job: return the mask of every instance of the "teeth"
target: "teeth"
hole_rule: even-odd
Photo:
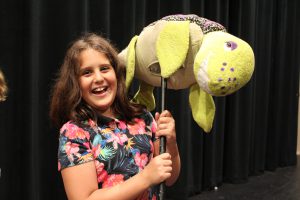
[[[94,89],[94,91],[100,91],[104,89],[102,88],[98,88]]]
[[[93,92],[100,92],[105,90],[105,87],[101,88],[97,88],[93,89]]]

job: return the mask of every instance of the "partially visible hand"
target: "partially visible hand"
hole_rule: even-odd
[[[150,185],[155,185],[160,183],[171,177],[172,169],[172,164],[171,155],[168,153],[163,153],[153,158],[149,163],[144,169],[141,173],[146,177],[144,178],[150,182]]]
[[[167,141],[167,143],[176,143],[176,136],[175,125],[175,121],[172,115],[168,110],[164,110],[160,115],[157,111],[157,113],[155,113],[155,119],[157,123],[156,137],[165,136]]]

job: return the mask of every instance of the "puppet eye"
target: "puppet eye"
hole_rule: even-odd
[[[226,51],[232,51],[237,48],[237,44],[235,42],[231,41],[227,41],[226,43],[225,41],[224,48]]]
[[[153,74],[160,75],[161,71],[159,64],[153,64],[149,66],[150,73],[151,71]]]

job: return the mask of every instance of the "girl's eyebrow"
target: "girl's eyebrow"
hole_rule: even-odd
[[[93,68],[93,66],[80,66],[80,71],[89,69]],[[101,64],[96,67],[111,67],[113,66],[109,63],[103,63],[105,64]]]
[[[92,68],[91,66],[80,66],[80,71],[85,70]]]
[[[101,64],[98,66],[113,66],[109,63],[104,63],[106,64]]]

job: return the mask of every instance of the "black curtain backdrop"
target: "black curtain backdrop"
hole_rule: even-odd
[[[9,88],[8,100],[0,104],[0,166],[1,170],[0,181],[0,199],[58,200],[66,198],[60,174],[57,169],[58,130],[51,126],[48,118],[49,92],[56,73],[61,63],[68,44],[83,32],[87,31],[101,33],[112,41],[120,50],[126,47],[132,37],[140,32],[144,26],[167,15],[192,13],[218,22],[224,25],[230,33],[244,39],[253,47],[256,58],[256,66],[254,74],[250,82],[235,94],[225,97],[215,97],[216,117],[212,132],[206,135],[193,121],[188,104],[188,90],[167,90],[167,108],[174,113],[182,162],[182,170],[178,182],[172,187],[167,189],[167,197],[171,199],[183,199],[227,182],[232,183],[245,183],[250,176],[259,175],[268,170],[274,171],[279,167],[296,165],[297,121],[300,54],[300,19],[300,2],[296,0],[149,0],[129,0],[125,1],[109,0],[66,0],[62,1],[48,0],[0,0],[0,67],[6,75]],[[159,88],[154,92],[159,102]]]

